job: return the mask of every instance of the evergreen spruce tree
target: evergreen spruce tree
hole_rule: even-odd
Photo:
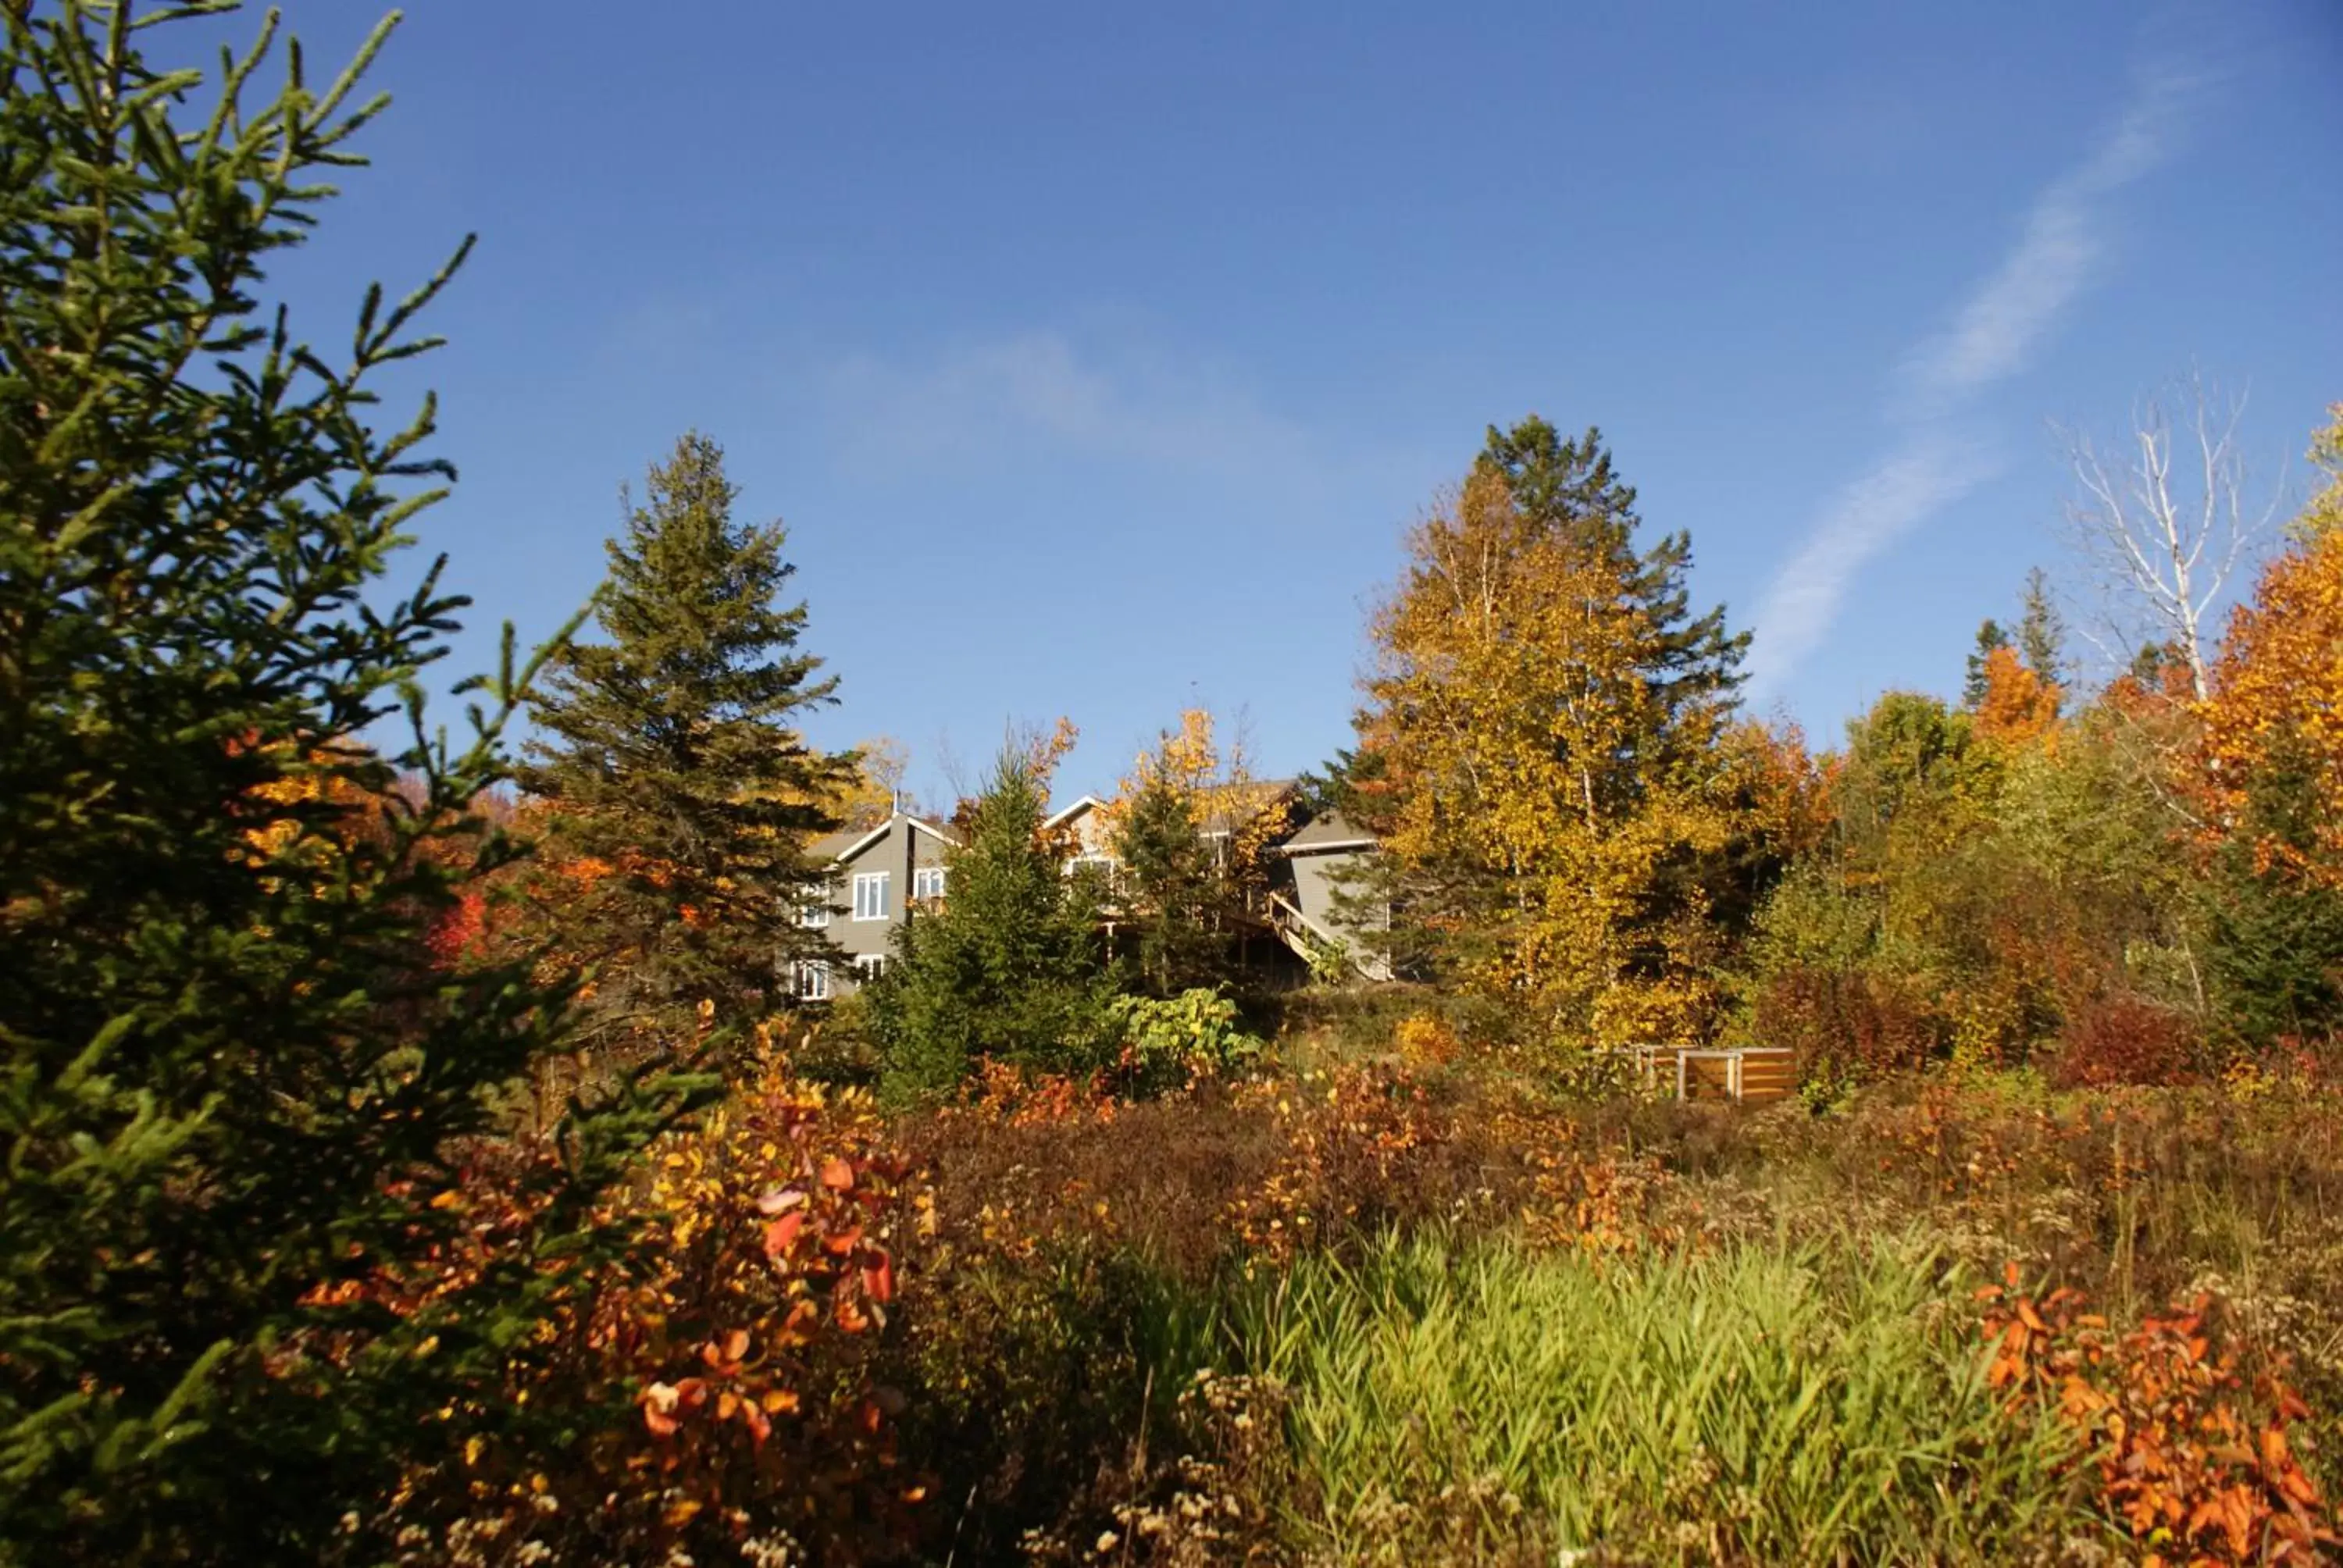
[[[1992,618],[1980,624],[1973,652],[1967,657],[1962,706],[1974,712],[1985,702],[1989,684],[1986,662],[1996,650],[2014,648],[2024,666],[2046,684],[2062,685],[2066,626],[2055,605],[2046,574],[2038,566],[2029,570],[2020,593],[2020,618],[2015,634]]]
[[[1601,561],[1624,584],[1624,595],[1649,629],[1643,674],[1663,721],[1641,739],[1651,750],[1644,763],[1677,765],[1703,749],[1736,702],[1750,633],[1728,634],[1723,604],[1694,616],[1690,607],[1691,539],[1686,529],[1664,535],[1638,553],[1636,491],[1618,479],[1599,430],[1591,427],[1578,439],[1564,440],[1552,424],[1534,415],[1504,432],[1492,425],[1475,469],[1502,476],[1514,505],[1535,528],[1574,542],[1587,559]]]
[[[412,326],[455,266],[396,306],[367,293],[350,337],[314,353],[257,300],[270,253],[300,243],[332,193],[326,172],[361,162],[347,140],[383,106],[352,96],[389,25],[322,91],[290,65],[272,102],[247,102],[272,54],[272,27],[216,82],[146,63],[157,27],[228,7],[0,4],[0,1563],[315,1563],[370,1549],[341,1517],[372,1518],[404,1463],[460,1452],[468,1433],[518,1434],[535,1415],[487,1402],[607,1237],[591,1217],[600,1187],[679,1108],[682,1083],[633,1080],[613,1101],[575,1109],[497,1266],[402,1312],[375,1303],[369,1286],[423,1276],[468,1228],[458,1161],[498,1124],[498,1096],[538,1060],[574,1045],[568,988],[538,984],[529,957],[445,973],[426,960],[426,936],[468,887],[515,852],[469,806],[506,769],[498,729],[528,678],[507,658],[467,748],[427,739],[417,683],[463,608],[430,571],[407,598],[381,593],[382,573],[452,470],[427,453],[433,406],[387,431],[376,426],[378,371],[432,347]],[[363,739],[404,705],[413,739],[402,755],[378,756]],[[160,54],[193,59],[199,47],[166,37]]]
[[[820,659],[799,650],[807,608],[778,602],[794,568],[783,559],[784,528],[738,523],[720,448],[695,432],[648,474],[647,505],[630,508],[624,534],[607,544],[611,573],[597,610],[607,641],[573,644],[560,655],[532,709],[543,739],[531,742],[522,784],[551,806],[554,839],[565,851],[609,868],[580,898],[549,911],[575,949],[605,966],[597,1004],[614,1030],[673,1029],[679,1015],[709,1002],[719,1023],[746,1018],[773,1000],[792,961],[832,956],[825,938],[799,922],[800,910],[825,895],[827,869],[808,859],[806,843],[840,825],[839,802],[853,780],[854,757],[812,749],[794,725],[804,712],[833,700],[834,679],[819,678]]]
[[[2021,593],[2021,616],[2016,644],[2022,661],[2043,681],[2063,685],[2066,628],[2051,593],[2046,574],[2038,567],[2030,569]]]
[[[1987,663],[1994,652],[2011,647],[2009,636],[1996,620],[1989,618],[1981,623],[1976,638],[1975,650],[1967,657],[1962,706],[1974,712],[1984,701],[1989,688]]]
[[[1031,759],[1013,747],[1004,749],[968,819],[966,842],[950,857],[950,893],[940,911],[907,920],[896,932],[895,960],[863,993],[888,1091],[901,1098],[949,1092],[961,1084],[978,1062],[990,1059],[1042,1070],[1081,1071],[1103,1065],[1111,1041],[1108,1010],[1116,990],[1101,953],[1096,896],[1084,879],[1067,877],[1042,833],[1047,797]]]
[[[1150,774],[1127,803],[1115,839],[1141,989],[1151,995],[1169,998],[1191,988],[1212,987],[1221,979],[1221,958],[1227,944],[1221,907],[1224,886],[1212,845],[1203,838],[1195,796],[1161,769]]]

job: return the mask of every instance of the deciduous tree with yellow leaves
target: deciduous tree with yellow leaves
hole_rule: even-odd
[[[1373,814],[1387,849],[1400,955],[1477,988],[1529,1002],[1537,1023],[1557,1041],[1612,1044],[1698,1037],[1715,1007],[1710,971],[1719,937],[1705,874],[1735,837],[1738,810],[1720,739],[1731,718],[1746,638],[1726,633],[1722,608],[1692,614],[1685,580],[1692,558],[1688,535],[1674,533],[1639,551],[1634,490],[1618,480],[1597,431],[1570,441],[1535,417],[1490,437],[1466,480],[1410,533],[1402,578],[1371,623],[1375,658],[1358,725],[1376,777]]]
[[[2333,1022],[2343,1003],[2343,406],[2336,407],[2332,422],[2315,440],[2310,456],[2328,472],[2328,484],[2295,521],[2290,548],[2265,568],[2250,602],[2237,607],[2209,676],[2209,693],[2201,706],[2205,829],[2214,846],[2215,975],[2247,1037],[2273,1037]]]

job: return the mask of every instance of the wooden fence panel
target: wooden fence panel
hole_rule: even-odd
[[[1682,1100],[1722,1100],[1760,1103],[1787,1098],[1795,1090],[1795,1063],[1793,1052],[1785,1048],[1750,1047],[1707,1049],[1644,1046],[1634,1049],[1640,1076],[1646,1086]]]

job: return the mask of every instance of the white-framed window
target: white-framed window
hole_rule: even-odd
[[[825,1001],[830,999],[830,964],[825,960],[799,960],[795,969],[795,990],[799,1000],[809,1001]]]
[[[821,901],[809,903],[801,907],[799,917],[799,926],[809,929],[820,929],[829,927],[832,912],[826,892]]]
[[[890,872],[857,873],[853,879],[853,919],[858,921],[879,920],[888,919]]]
[[[915,868],[912,876],[912,897],[916,900],[940,900],[945,895],[946,868],[939,866]]]
[[[885,970],[887,957],[882,954],[862,954],[853,960],[859,984],[866,984],[877,979]]]

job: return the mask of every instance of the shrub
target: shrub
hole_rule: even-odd
[[[1394,1031],[1393,1044],[1403,1062],[1415,1070],[1445,1066],[1454,1060],[1460,1046],[1453,1033],[1443,1020],[1426,1013],[1415,1013],[1402,1020]]]
[[[2064,1088],[2102,1088],[2124,1085],[2173,1085],[2195,1081],[2203,1042],[2190,1021],[2173,1010],[2138,998],[2120,995],[2087,1000],[2071,1009],[2060,1032],[2058,1050],[2051,1068],[2052,1081]]]
[[[932,1197],[919,1171],[892,1151],[866,1096],[826,1093],[769,1063],[697,1129],[654,1144],[646,1180],[614,1201],[612,1219],[633,1231],[638,1245],[626,1259],[572,1273],[564,1309],[536,1339],[512,1347],[499,1385],[477,1396],[471,1438],[417,1442],[404,1483],[352,1533],[366,1545],[396,1543],[406,1563],[726,1561],[762,1549],[857,1562],[900,1549],[921,1528],[923,1493],[897,1463],[895,1424],[905,1401],[881,1374],[903,1271],[936,1225]],[[392,1308],[496,1269],[508,1202],[502,1183],[480,1181],[454,1204],[473,1240],[426,1275],[371,1281],[377,1300]],[[567,1426],[567,1442],[504,1430],[513,1411]]]
[[[1138,1092],[1156,1092],[1202,1078],[1227,1075],[1258,1057],[1263,1042],[1240,1027],[1237,1003],[1212,989],[1191,989],[1167,1000],[1124,994],[1115,999],[1108,1011],[1123,1044],[1120,1070],[1128,1085]]]
[[[2197,1564],[2308,1563],[2343,1547],[2318,1487],[2299,1463],[2288,1430],[2311,1412],[2278,1376],[2268,1373],[2252,1388],[2239,1373],[2227,1327],[2204,1296],[2117,1335],[2074,1289],[2056,1289],[2037,1301],[2020,1289],[2020,1271],[2012,1263],[2002,1284],[1979,1291],[1993,1359],[1987,1382],[2005,1391],[2013,1412],[2052,1411],[2084,1441],[2105,1513],[2157,1563],[2176,1552]]]
[[[911,1394],[902,1430],[907,1462],[946,1506],[927,1522],[928,1561],[1031,1562],[1043,1533],[1091,1544],[1111,1525],[1115,1475],[1134,1446],[1176,1452],[1176,1395],[1193,1369],[1202,1363],[1218,1317],[1212,1297],[1150,1266],[1125,1248],[1078,1237],[1052,1243],[1021,1262],[953,1268],[916,1302],[924,1326],[901,1360],[903,1385]]]
[[[1827,1084],[1858,1081],[1921,1065],[1941,1053],[1943,1030],[1923,999],[1906,983],[1867,970],[1835,971],[1799,966],[1769,978],[1757,991],[1751,1012],[1750,1030],[1759,1043],[1793,1050],[1803,1079]]]

